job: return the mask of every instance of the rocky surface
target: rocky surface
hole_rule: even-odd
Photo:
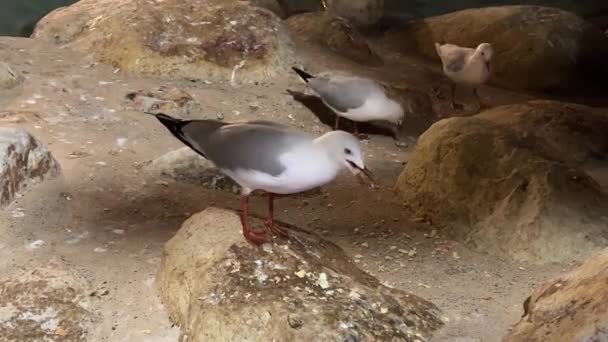
[[[388,34],[386,40],[389,45],[400,51],[419,50],[425,57],[439,60],[433,42],[451,43],[474,48],[481,42],[487,42],[493,45],[495,52],[492,63],[493,73],[491,83],[511,88],[537,90],[565,89],[576,90],[579,85],[588,78],[600,80],[608,74],[608,40],[599,29],[572,13],[553,8],[534,6],[504,6],[465,10],[429,18],[415,22],[405,29]]]
[[[293,231],[290,242],[283,241],[259,247],[251,247],[242,237],[240,220],[235,213],[215,208],[209,208],[188,219],[179,231],[166,245],[158,279],[159,287],[165,304],[189,341],[230,341],[234,340],[263,341],[317,340],[330,341],[428,341],[436,329],[443,325],[438,308],[431,303],[413,295],[381,285],[378,280],[357,268],[338,246],[308,233]]]
[[[213,163],[199,155],[187,146],[182,148],[169,152],[157,158],[142,165],[144,170],[152,178],[158,179],[160,177],[174,181],[203,186],[212,190],[224,190],[239,193],[240,189],[236,183],[230,178],[226,176],[217,169]]]
[[[92,303],[88,289],[88,283],[80,276],[57,262],[51,262],[45,267],[39,267],[14,274],[5,274],[0,281],[0,334],[2,341],[11,342],[36,341],[85,341],[91,324],[97,318],[92,309]]]
[[[149,90],[140,90],[126,94],[126,100],[132,102],[126,104],[134,110],[149,113],[164,113],[172,116],[181,117],[189,117],[194,112],[202,112],[200,106],[189,93],[179,88],[164,85],[157,88]]]
[[[592,257],[572,271],[561,275],[547,282],[533,292],[524,303],[524,314],[522,318],[513,328],[509,335],[504,338],[502,342],[571,341],[603,341],[608,339],[608,289],[605,285],[608,281],[608,248]]]
[[[420,137],[413,157],[407,164],[396,185],[407,206],[417,214],[427,217],[434,223],[446,223],[456,236],[460,236],[482,249],[534,262],[564,261],[584,257],[591,251],[605,245],[608,237],[607,196],[596,182],[580,168],[584,161],[596,159],[604,159],[608,153],[608,115],[602,111],[597,112],[588,107],[545,101],[534,101],[525,104],[497,107],[472,117],[454,118],[439,121]]]
[[[369,26],[375,24],[381,18],[384,13],[384,0],[325,0],[326,8],[327,12],[333,15],[346,19],[350,22],[358,26]]]
[[[285,72],[295,61],[292,42],[279,18],[270,11],[248,3],[234,0],[216,0],[194,1],[169,0],[160,2],[121,0],[85,0],[52,12],[39,22],[32,36],[41,39],[93,55],[97,60],[127,71],[167,78],[173,77],[238,82],[254,82],[267,81]]]
[[[29,183],[41,181],[43,179],[57,175],[60,171],[59,165],[53,156],[42,143],[23,129],[0,127],[0,205],[6,204],[12,200],[16,194],[25,188]]]
[[[346,19],[329,14],[325,12],[313,12],[296,15],[289,18],[286,22],[291,32],[294,36],[319,45],[334,52],[339,55],[350,59],[358,63],[369,65],[381,65],[383,62],[379,55],[375,52],[365,37]]]
[[[7,63],[0,62],[0,89],[9,89],[14,87],[18,85],[22,82],[22,78],[13,70],[11,68]]]

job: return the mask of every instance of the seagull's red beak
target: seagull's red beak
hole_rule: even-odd
[[[353,168],[352,169],[359,171],[356,174],[358,180],[362,183],[366,182],[366,180],[360,175],[364,175],[367,179],[367,183],[369,183],[373,188],[374,184],[374,180],[373,179],[374,177],[372,173],[368,168],[364,166],[363,168],[358,165],[354,162],[348,161],[349,165]]]

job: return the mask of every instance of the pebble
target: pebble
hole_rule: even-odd
[[[329,284],[327,274],[323,272],[319,274],[319,277],[317,283],[322,289],[326,289],[329,288]]]
[[[45,242],[42,240],[37,240],[30,243],[26,246],[26,249],[31,251],[32,250],[40,248]]]

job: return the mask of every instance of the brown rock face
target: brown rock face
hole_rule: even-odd
[[[582,163],[591,158],[605,157],[608,153],[608,116],[583,106],[547,101],[534,101],[524,104],[497,107],[472,117],[446,119],[436,123],[419,138],[414,157],[408,163],[399,178],[396,187],[411,210],[418,215],[428,216],[435,222],[445,223],[454,229],[454,235],[472,242],[482,249],[528,261],[542,262],[571,260],[586,256],[592,250],[605,245],[608,240],[607,196],[595,181],[579,168]]]
[[[325,0],[328,13],[347,19],[354,24],[360,26],[368,26],[376,23],[382,16],[384,8],[384,0]]]
[[[0,205],[6,204],[14,198],[15,194],[27,186],[29,182],[42,180],[47,177],[51,177],[57,175],[60,171],[59,165],[51,154],[42,143],[32,136],[26,131],[22,129],[10,128],[0,128]]]
[[[237,81],[265,81],[282,73],[294,63],[293,45],[279,18],[270,11],[244,2],[233,0],[211,0],[195,1],[171,0],[150,2],[142,0],[84,0],[67,7],[55,10],[39,22],[33,36],[81,51],[91,53],[99,60],[128,71],[170,78],[179,77],[222,80],[230,80],[235,77]]]
[[[358,32],[357,28],[343,18],[333,16],[323,12],[315,12],[311,13],[305,13],[290,17],[287,21],[288,26],[293,35],[327,48],[339,55],[350,59],[360,64],[373,65],[379,65],[383,64],[382,60],[371,47],[367,40],[362,34]]]
[[[520,322],[516,324],[510,334],[504,338],[502,342],[587,341],[605,341],[608,337],[608,275],[608,248],[585,262],[573,271],[560,276],[546,283],[528,298],[524,306],[525,312]]]
[[[291,242],[278,242],[260,247],[253,247],[244,241],[238,216],[230,211],[210,208],[191,217],[166,245],[158,279],[162,297],[172,316],[191,341],[427,341],[435,330],[443,325],[439,310],[431,303],[413,295],[385,287],[376,279],[360,270],[347,258],[339,247],[306,233],[293,231]]]
[[[495,51],[492,63],[493,73],[491,82],[508,88],[534,90],[571,89],[591,77],[608,75],[608,40],[599,29],[572,13],[553,8],[534,6],[502,6],[465,10],[426,19],[414,23],[407,28],[387,35],[387,42],[393,47],[407,52],[417,50],[427,57],[439,60],[433,42],[457,44],[461,46],[474,47],[483,42],[491,43]]]

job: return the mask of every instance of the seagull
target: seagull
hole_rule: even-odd
[[[332,131],[316,138],[305,133],[271,121],[258,120],[229,123],[216,120],[181,120],[162,113],[147,113],[155,116],[174,136],[201,156],[209,160],[222,172],[241,186],[241,222],[245,239],[251,243],[257,245],[270,241],[266,233],[252,230],[248,217],[248,200],[251,193],[256,190],[265,191],[268,195],[268,218],[264,225],[276,235],[287,238],[287,233],[284,229],[274,224],[273,217],[274,194],[284,195],[303,192],[331,182],[341,170],[348,169],[357,177],[365,176],[373,184],[372,175],[365,163],[358,139],[351,134],[343,131]]]
[[[481,101],[477,92],[477,87],[486,82],[489,78],[491,73],[490,62],[493,56],[493,49],[490,43],[482,43],[478,45],[476,49],[458,46],[453,44],[443,44],[435,43],[435,47],[443,65],[443,70],[446,76],[453,81],[451,89],[451,105],[453,110],[457,107],[454,101],[454,96],[456,84],[460,84],[472,86],[474,94],[481,108]]]
[[[319,95],[324,104],[336,113],[336,117],[334,126],[334,130],[338,129],[340,116],[354,121],[355,134],[359,135],[357,126],[357,122],[380,120],[388,121],[394,123],[398,126],[402,125],[404,114],[404,110],[400,103],[390,98],[386,95],[382,86],[373,80],[366,78],[341,76],[339,77],[322,77],[314,76],[293,66],[292,68],[312,90]]]

